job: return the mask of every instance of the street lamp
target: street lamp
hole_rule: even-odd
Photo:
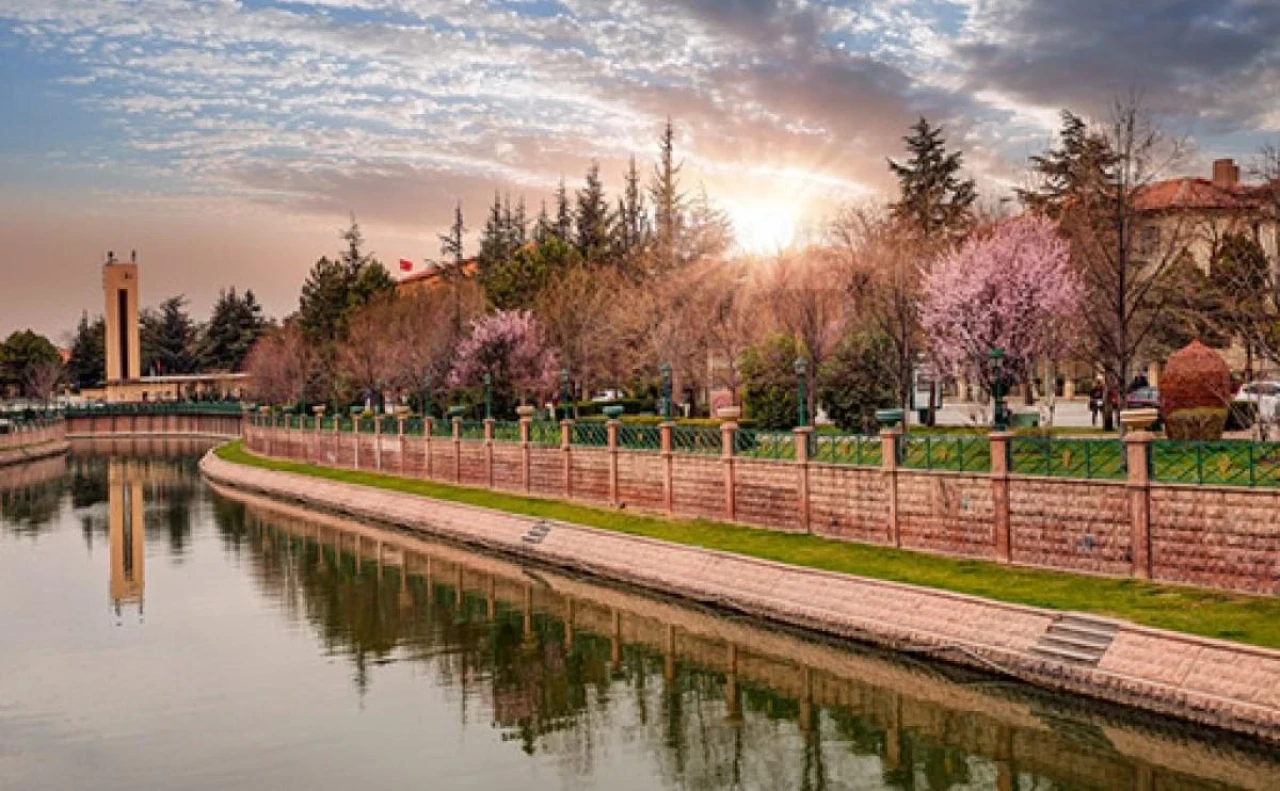
[[[663,363],[660,367],[661,378],[662,382],[662,415],[665,420],[669,421],[671,417],[672,381],[672,370],[669,363]]]
[[[566,369],[560,369],[561,399],[565,410],[564,419],[569,420],[571,415],[570,411],[569,396],[569,371]]]
[[[798,410],[798,425],[803,427],[808,425],[806,384],[807,360],[802,357],[798,357],[794,363],[794,368],[797,378]]]
[[[430,404],[431,400],[430,394],[431,390],[431,377],[430,373],[425,373],[423,379],[422,402],[422,412],[424,419],[430,420],[431,416],[431,408]]]
[[[492,419],[492,378],[490,373],[486,372],[483,376],[483,380],[485,391],[485,420]]]
[[[1005,352],[1001,347],[993,347],[989,352],[989,358],[991,373],[993,405],[993,428],[998,431],[1004,431],[1007,427],[1006,416],[1003,400],[1003,381],[1002,362]]]

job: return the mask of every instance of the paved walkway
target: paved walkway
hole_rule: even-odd
[[[693,547],[423,498],[413,495],[232,464],[209,454],[200,463],[205,475],[216,482],[363,519],[374,520],[753,614],[767,619],[903,650],[927,652],[957,663],[1003,672],[1037,684],[1095,696],[1280,742],[1280,652],[1116,623],[1113,639],[1092,662],[1067,662],[1046,658],[1042,650],[1048,636],[1066,620],[1063,614],[956,594],[804,568]]]

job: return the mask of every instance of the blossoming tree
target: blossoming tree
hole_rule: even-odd
[[[450,373],[450,384],[456,387],[478,386],[486,374],[490,376],[497,408],[503,412],[517,399],[522,402],[530,396],[543,396],[552,393],[556,385],[559,354],[546,343],[543,327],[531,312],[522,310],[500,311],[480,317],[471,323],[470,332],[458,346]]]
[[[926,278],[920,318],[932,355],[942,370],[963,374],[991,393],[998,376],[1003,385],[1030,380],[1037,360],[1059,360],[1069,349],[1073,339],[1072,328],[1078,324],[1084,291],[1079,277],[1069,264],[1069,246],[1058,234],[1054,221],[1034,215],[1000,223],[987,235],[976,235],[936,265]],[[989,356],[995,347],[1004,351],[998,369],[993,370]]]

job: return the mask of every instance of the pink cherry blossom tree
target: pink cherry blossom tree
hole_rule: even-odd
[[[1074,338],[1073,327],[1079,323],[1084,290],[1078,274],[1070,267],[1068,244],[1058,234],[1056,224],[1046,217],[1030,216],[1000,223],[987,235],[976,235],[937,264],[925,279],[921,321],[933,358],[942,370],[964,374],[990,394],[998,375],[1005,385],[1029,380],[1039,359],[1058,360],[1069,351]],[[998,369],[993,370],[988,354],[996,347],[1005,353]]]
[[[449,378],[453,387],[472,387],[482,384],[485,373],[491,377],[495,400],[501,411],[517,398],[521,403],[530,396],[544,396],[554,392],[560,355],[546,343],[544,329],[531,311],[500,311],[480,317],[472,322],[469,333],[457,347]]]

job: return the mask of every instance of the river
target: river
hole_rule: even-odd
[[[1280,789],[1280,752],[1251,741],[909,657],[797,635],[763,624],[372,526],[213,491],[197,474],[199,442],[76,444],[71,455],[0,471],[0,789],[609,789]]]

